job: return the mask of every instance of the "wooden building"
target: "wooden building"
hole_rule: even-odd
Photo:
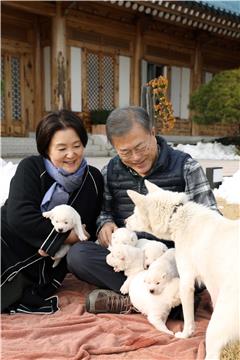
[[[82,114],[87,127],[91,132],[91,122],[89,111],[99,109],[110,109],[120,106],[140,104],[142,84],[149,80],[162,74],[169,79],[169,97],[173,104],[177,124],[170,133],[176,135],[210,135],[219,136],[236,134],[237,127],[219,125],[204,127],[193,124],[188,108],[189,96],[202,83],[209,81],[214,74],[225,69],[232,69],[240,66],[240,11],[230,11],[198,1],[152,1],[2,1],[1,15],[2,19],[1,84],[1,130],[3,136],[27,136],[29,132],[35,131],[37,122],[45,113],[58,107],[60,97],[65,107]]]

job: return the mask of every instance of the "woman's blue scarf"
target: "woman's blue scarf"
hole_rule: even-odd
[[[80,187],[82,181],[83,175],[87,166],[87,162],[84,158],[78,170],[74,173],[69,173],[64,170],[60,168],[55,167],[50,160],[44,158],[44,164],[47,172],[55,181],[45,194],[40,207],[42,212],[50,210],[56,206],[62,204],[67,204],[69,198],[69,194]]]

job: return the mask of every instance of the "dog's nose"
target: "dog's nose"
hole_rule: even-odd
[[[151,289],[149,290],[152,295],[154,292],[154,291],[155,290]]]
[[[59,232],[63,232],[63,228],[59,228],[58,231]]]

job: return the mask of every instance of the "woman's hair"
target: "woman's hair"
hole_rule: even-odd
[[[132,128],[135,122],[144,127],[145,131],[150,133],[152,129],[152,125],[149,116],[147,112],[144,108],[136,106],[127,106],[129,107],[118,108],[112,111],[108,117],[106,123],[106,131],[108,140],[112,143],[112,137],[117,136],[121,136],[127,134]]]
[[[48,159],[48,153],[49,145],[56,131],[65,129],[70,128],[74,129],[79,137],[84,147],[86,146],[88,139],[87,132],[80,117],[75,114],[71,111],[67,110],[59,110],[61,111],[52,112],[48,114],[38,123],[36,131],[36,139],[37,149],[40,154]]]

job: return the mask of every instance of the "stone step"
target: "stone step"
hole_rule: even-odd
[[[37,151],[35,141],[35,134],[31,132],[31,136],[22,138],[23,137],[1,137],[1,158],[21,158],[26,156],[33,155],[37,154]],[[86,148],[85,152],[86,156],[93,157],[109,157],[114,156],[116,152],[107,140],[106,135],[95,135],[89,134],[89,139]],[[188,136],[164,136],[165,139],[170,143],[175,145],[180,143],[183,144],[195,144],[200,141],[207,142],[213,141],[215,139],[214,137]]]
[[[36,146],[35,137],[16,138],[18,137],[1,137],[1,158],[22,158],[26,156],[38,154]],[[102,135],[93,135],[89,134],[89,138],[87,146],[86,145],[85,155],[89,157],[110,157],[114,155],[115,151],[107,140],[106,136]]]

